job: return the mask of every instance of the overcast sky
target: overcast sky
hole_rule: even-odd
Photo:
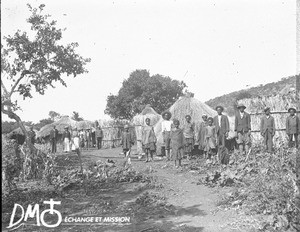
[[[96,0],[34,0],[30,1],[18,0],[1,0],[1,36],[12,35],[17,29],[29,30],[25,20],[29,14],[26,3],[36,6],[42,3],[46,5],[45,12],[51,14],[61,28],[67,28],[63,35],[64,43],[79,42],[78,53],[93,60],[87,66],[89,73],[74,78],[66,77],[67,88],[57,84],[55,89],[48,89],[44,96],[36,95],[32,99],[24,101],[20,100],[23,111],[18,113],[23,120],[37,122],[41,119],[48,117],[49,110],[53,110],[62,114],[71,115],[73,111],[77,111],[83,118],[91,120],[109,118],[104,113],[107,96],[111,93],[116,94],[121,86],[123,80],[129,77],[130,72],[139,69],[148,69],[151,75],[160,74],[179,80],[183,80],[188,86],[190,91],[195,93],[195,97],[201,101],[205,101],[224,94],[251,86],[277,81],[284,77],[295,75],[296,69],[296,1],[292,0],[200,0],[175,0],[170,1],[140,0],[133,1],[129,0],[100,1]]]

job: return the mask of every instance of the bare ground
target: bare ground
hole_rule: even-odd
[[[122,183],[111,185],[108,183],[103,183],[101,187],[87,192],[83,189],[72,189],[61,196],[56,196],[53,192],[53,198],[61,200],[63,205],[56,207],[63,215],[74,216],[85,216],[92,212],[96,212],[96,216],[102,216],[106,215],[115,216],[124,216],[131,215],[131,223],[128,225],[118,226],[112,225],[104,226],[88,225],[84,226],[80,225],[72,225],[62,224],[58,227],[54,229],[48,229],[37,227],[28,226],[18,229],[17,231],[118,231],[126,232],[133,231],[143,232],[158,231],[196,231],[210,232],[251,231],[251,226],[240,228],[234,226],[235,222],[239,221],[243,216],[239,211],[222,209],[216,205],[222,196],[231,190],[230,188],[210,188],[203,185],[196,185],[200,176],[194,172],[184,169],[176,169],[173,162],[168,162],[156,159],[153,163],[145,163],[133,155],[132,162],[132,166],[136,170],[154,177],[156,188],[149,186],[145,183],[136,182],[130,183]],[[83,151],[82,156],[84,165],[92,161],[111,159],[115,161],[117,165],[122,165],[124,161],[120,147],[115,149],[95,150]],[[137,198],[142,196],[148,192],[159,198],[167,201],[167,205],[163,205],[160,207],[143,207],[135,205]],[[78,166],[78,158],[74,153],[67,156],[61,154],[60,156],[66,160],[66,164],[73,168]],[[183,161],[183,167],[189,162],[194,161]],[[43,199],[43,194],[41,194],[41,202]]]

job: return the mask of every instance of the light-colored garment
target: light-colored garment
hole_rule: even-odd
[[[244,116],[244,112],[240,112],[240,118],[242,119]]]
[[[65,137],[64,142],[64,152],[69,152],[70,150],[70,142],[69,138]]]
[[[211,126],[207,125],[205,128],[205,142],[206,140],[205,147],[205,151],[209,151],[211,149],[215,149],[216,147],[216,136],[217,138],[216,130],[215,126]]]
[[[207,125],[207,120],[206,122],[202,122],[200,125],[199,133],[198,136],[198,140],[199,148],[200,150],[204,150],[205,146],[205,129]]]
[[[74,150],[79,149],[80,143],[79,133],[77,131],[73,131],[72,136],[72,145],[71,149]]]
[[[171,131],[172,127],[172,121],[167,120],[163,120],[161,126],[162,124],[162,132],[167,131]]]
[[[151,126],[145,126],[142,131],[142,144],[145,145],[151,143],[156,143],[156,138],[153,127]]]
[[[218,115],[218,119],[219,127],[221,127],[221,123],[222,115]]]

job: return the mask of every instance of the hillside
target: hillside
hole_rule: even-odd
[[[237,91],[217,97],[206,102],[204,102],[213,108],[214,108],[218,105],[222,105],[225,107],[226,111],[229,115],[233,115],[235,111],[234,109],[236,102],[237,101],[246,98],[250,98],[260,96],[267,96],[274,95],[288,91],[291,88],[295,88],[295,84],[296,76],[289,76],[291,77],[283,78],[277,82],[270,83],[263,85],[259,85],[259,86],[241,90]]]

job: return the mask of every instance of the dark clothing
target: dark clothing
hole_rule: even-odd
[[[96,138],[100,138],[99,137],[103,138],[103,132],[101,128],[96,128],[96,133],[95,131],[96,137]]]
[[[229,132],[230,128],[229,127],[229,120],[227,116],[225,115],[221,115],[221,126],[219,123],[218,115],[214,117],[214,124],[216,129],[217,137],[217,146],[225,146],[225,141],[226,137],[225,134]]]
[[[124,149],[126,150],[128,149],[129,151],[134,143],[134,140],[132,134],[129,132],[124,132],[122,133],[121,144],[124,151]]]
[[[52,147],[51,151],[52,149],[52,153],[56,153],[57,151],[57,143],[58,135],[58,131],[57,129],[53,129],[52,131],[51,129],[50,135],[51,149]]]
[[[274,118],[271,116],[270,115],[268,119],[266,116],[263,116],[261,119],[261,126],[260,128],[261,134],[264,138],[264,142],[266,149],[268,152],[272,152],[273,150],[273,137],[275,134],[275,125]]]
[[[251,130],[251,119],[249,114],[245,112],[244,113],[243,117],[241,117],[240,113],[236,114],[235,119],[235,131],[238,132],[246,133],[247,132],[250,130]]]
[[[184,142],[184,138],[183,131],[182,129],[173,129],[175,130],[171,131],[171,141],[172,155],[172,159],[175,160],[181,160],[183,155]]]
[[[274,135],[275,135],[275,122],[273,117],[271,116],[270,115],[268,119],[266,116],[264,116],[261,118],[261,122],[260,131],[262,135],[266,133],[267,131]]]
[[[292,116],[288,116],[286,120],[286,133],[289,135],[295,134],[299,134],[300,132],[300,121],[298,116],[294,115],[292,118]]]
[[[64,131],[62,137],[62,138],[64,142],[65,138],[69,138],[67,139],[71,140],[71,136],[70,131]]]
[[[97,137],[97,148],[100,149],[102,148],[102,137]]]

